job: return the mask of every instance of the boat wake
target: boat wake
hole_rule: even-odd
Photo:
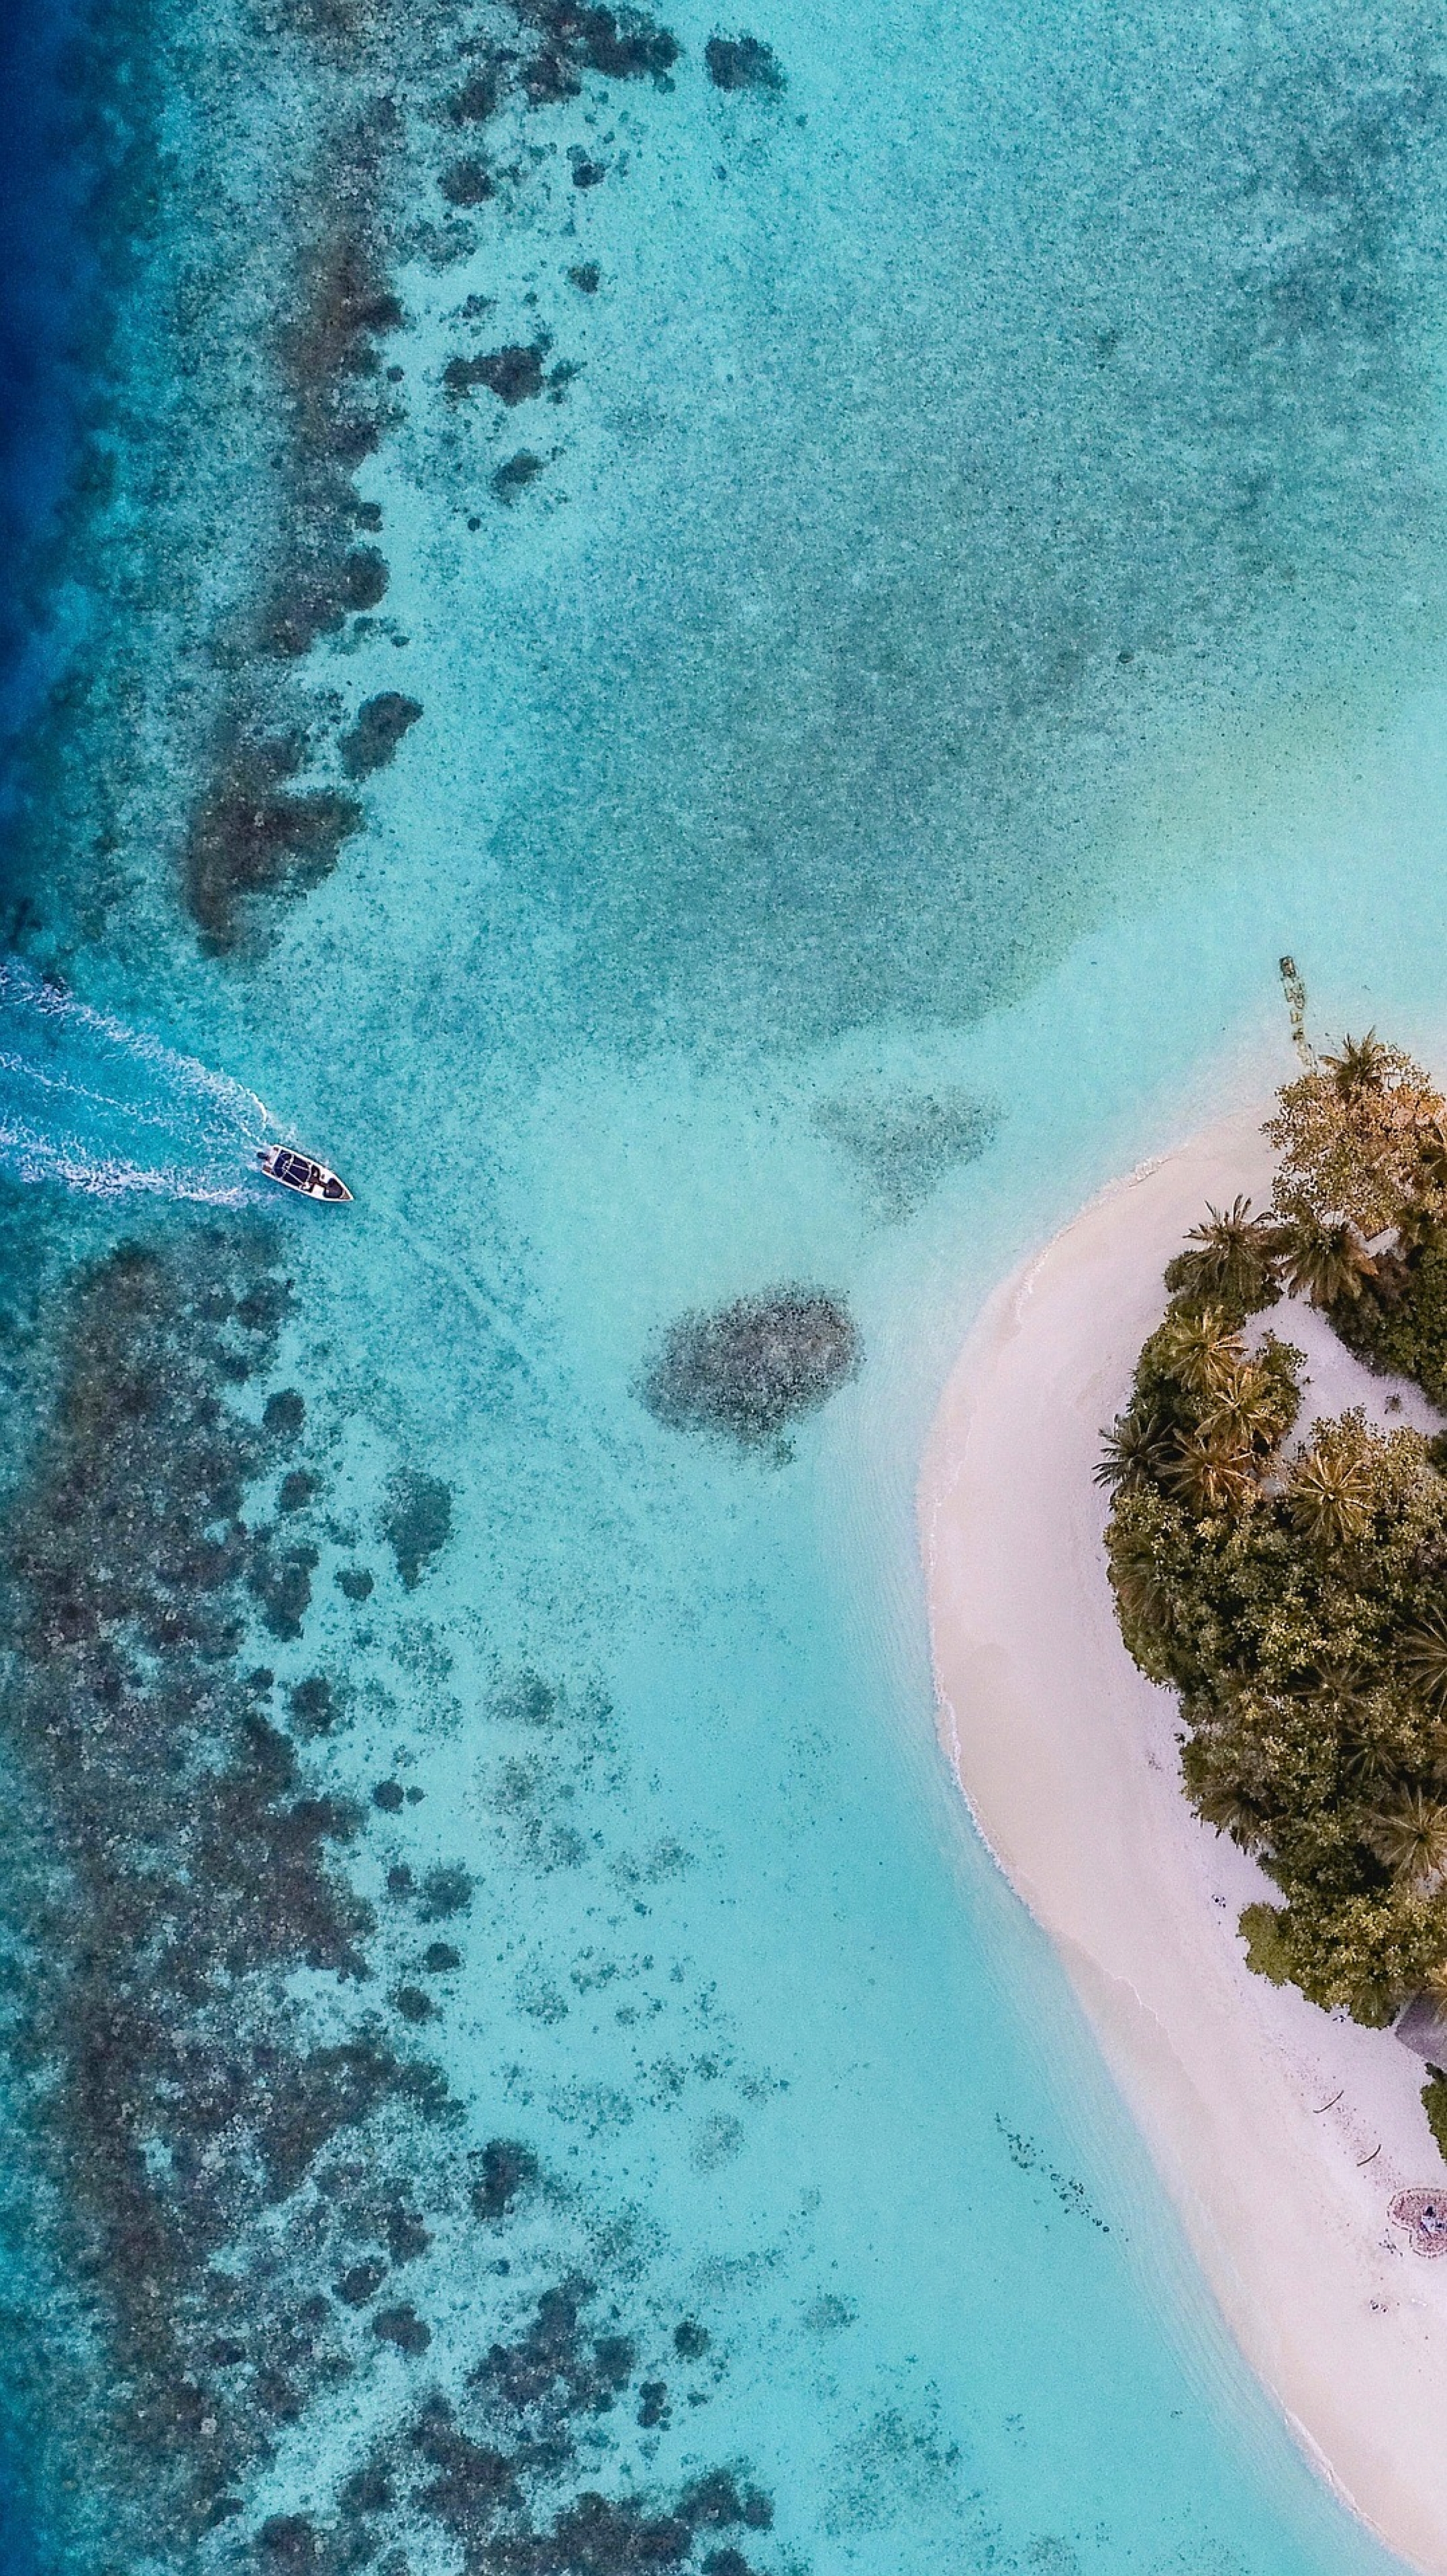
[[[0,962],[0,1171],[24,1182],[55,1181],[72,1190],[109,1199],[148,1194],[230,1207],[258,1195],[248,1168],[271,1122],[264,1103],[248,1088],[40,978],[12,958]]]

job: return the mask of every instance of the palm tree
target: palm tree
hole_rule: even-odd
[[[1447,1612],[1440,1608],[1431,1611],[1404,1634],[1401,1651],[1402,1665],[1421,1699],[1440,1714],[1447,1711]]]
[[[1377,1265],[1356,1229],[1348,1220],[1326,1221],[1315,1218],[1303,1207],[1298,1207],[1277,1231],[1276,1242],[1291,1293],[1304,1294],[1313,1306],[1325,1309],[1347,1297],[1359,1296],[1364,1278],[1375,1276]]]
[[[1342,1440],[1322,1439],[1294,1461],[1287,1490],[1292,1520],[1314,1544],[1325,1548],[1349,1546],[1364,1535],[1370,1523],[1373,1498],[1371,1471],[1359,1448]]]
[[[1273,1274],[1274,1231],[1269,1217],[1252,1215],[1250,1198],[1239,1195],[1226,1212],[1208,1204],[1206,1220],[1189,1230],[1186,1249],[1171,1265],[1170,1284],[1175,1293],[1197,1298],[1218,1298],[1235,1308],[1249,1310],[1260,1304]]]
[[[1244,1359],[1214,1395],[1198,1426],[1205,1437],[1215,1443],[1267,1452],[1272,1451],[1289,1426],[1290,1412],[1283,1390],[1255,1362]]]
[[[1343,1732],[1341,1744],[1341,1768],[1344,1781],[1355,1796],[1379,1794],[1390,1775],[1392,1767],[1391,1757],[1371,1732],[1358,1721]]]
[[[1257,1488],[1252,1454],[1250,1448],[1213,1439],[1202,1429],[1181,1436],[1164,1478],[1197,1519],[1242,1511],[1254,1498]]]
[[[1143,1489],[1159,1481],[1171,1453],[1171,1426],[1161,1407],[1151,1405],[1139,1411],[1133,1408],[1115,1418],[1109,1429],[1102,1429],[1103,1456],[1093,1471],[1095,1481],[1117,1493]]]
[[[1197,1813],[1217,1831],[1226,1833],[1243,1851],[1252,1852],[1261,1845],[1265,1820],[1263,1811],[1239,1782],[1223,1781],[1202,1792],[1195,1801]]]
[[[1196,1396],[1215,1393],[1226,1385],[1245,1356],[1244,1338],[1219,1309],[1208,1307],[1196,1314],[1178,1313],[1170,1317],[1157,1336],[1156,1349],[1165,1372]]]
[[[1112,1556],[1109,1577],[1122,1615],[1138,1627],[1161,1636],[1169,1634],[1175,1622],[1170,1590],[1147,1550],[1138,1548]]]
[[[1322,1055],[1321,1062],[1330,1072],[1339,1095],[1347,1102],[1380,1091],[1395,1060],[1393,1050],[1377,1037],[1375,1030],[1370,1030],[1362,1040],[1344,1037],[1340,1055]]]
[[[1418,1788],[1405,1790],[1368,1820],[1366,1836],[1370,1849],[1391,1869],[1398,1884],[1416,1888],[1439,1877],[1447,1867],[1447,1803]]]

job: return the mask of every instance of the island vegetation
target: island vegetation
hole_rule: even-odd
[[[1129,1406],[1108,1431],[1098,1474],[1113,1495],[1106,1545],[1121,1632],[1138,1666],[1180,1694],[1184,1786],[1198,1814],[1259,1860],[1280,1901],[1248,1906],[1240,1923],[1252,1968],[1366,2024],[1385,2025],[1419,1992],[1447,2004],[1447,1437],[1373,1426],[1362,1408],[1307,1425],[1300,1422],[1302,1354],[1265,1318],[1288,1297],[1309,1302],[1371,1367],[1412,1379],[1447,1410],[1447,1103],[1418,1064],[1373,1033],[1315,1057],[1297,1019],[1303,1071],[1283,1088],[1266,1131],[1280,1158],[1270,1206],[1209,1209],[1166,1271],[1167,1314],[1141,1350]],[[1436,2078],[1423,2099],[1447,2153],[1447,2082]]]

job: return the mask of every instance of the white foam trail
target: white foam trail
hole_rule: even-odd
[[[244,1085],[38,978],[15,959],[0,960],[0,1026],[11,1043],[0,1051],[0,1163],[22,1181],[55,1181],[72,1190],[106,1198],[142,1194],[227,1206],[242,1205],[254,1192],[248,1168],[256,1145],[272,1123],[263,1101]],[[154,1164],[133,1152],[128,1141],[140,1128],[164,1137],[171,1150]]]
[[[11,960],[0,960],[0,1006],[11,995],[49,1017],[96,1034],[138,1062],[148,1062],[168,1072],[183,1086],[212,1097],[235,1114],[243,1112],[265,1129],[270,1115],[260,1097],[238,1081],[171,1047],[151,1033],[132,1029],[109,1013],[45,982]]]
[[[120,1100],[73,1081],[62,1075],[50,1074],[23,1058],[0,1051],[0,1072],[9,1071],[19,1075],[25,1082],[44,1090],[57,1092],[96,1107],[113,1109],[138,1124],[165,1127],[173,1122],[165,1110],[152,1110]]]
[[[141,1193],[173,1197],[217,1205],[242,1205],[250,1194],[245,1184],[215,1185],[170,1168],[158,1170],[131,1164],[118,1157],[92,1158],[73,1141],[48,1137],[9,1121],[0,1121],[0,1157],[9,1158],[17,1177],[27,1181],[58,1180],[85,1194],[110,1197]]]

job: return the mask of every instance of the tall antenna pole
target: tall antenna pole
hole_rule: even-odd
[[[1292,956],[1284,954],[1279,961],[1279,969],[1289,1015],[1293,1045],[1306,1070],[1315,1070],[1316,1058],[1306,1034],[1307,990]]]

